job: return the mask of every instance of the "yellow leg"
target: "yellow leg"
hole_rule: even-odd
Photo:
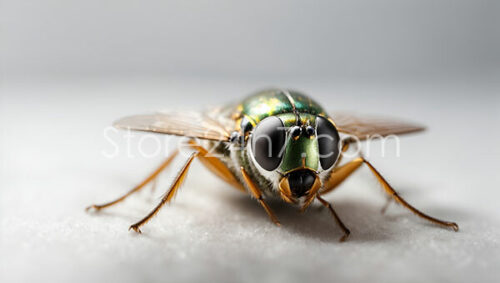
[[[320,192],[320,194],[325,194],[335,189],[341,182],[347,178],[350,173],[345,174],[344,172],[349,172],[353,171],[358,168],[357,167],[353,169],[349,167],[351,167],[350,163],[349,163],[340,167],[334,168],[332,172],[332,174],[329,180],[325,184]],[[341,154],[337,162],[339,164],[343,157],[343,155],[350,147],[350,140],[348,139],[344,140],[342,146],[341,150]],[[343,167],[347,167],[348,168],[343,168]]]
[[[321,198],[319,194],[317,194],[316,197],[324,206],[328,208],[334,218],[341,229],[343,230],[344,234],[339,240],[341,242],[345,241],[349,236],[350,235],[350,231],[343,223],[333,208],[332,205],[322,198]]]
[[[334,168],[329,179],[325,181],[324,188],[320,193],[322,195],[328,193],[336,188],[348,177],[357,169],[363,164],[363,160],[359,158],[354,160],[339,167]]]
[[[121,202],[134,193],[139,191],[152,181],[154,181],[154,187],[156,184],[156,177],[165,169],[170,165],[178,153],[178,150],[176,150],[150,175],[138,185],[119,198],[113,201],[99,205],[91,205],[86,208],[86,210],[94,209],[98,211],[104,208],[109,207],[116,204]]]
[[[325,181],[325,189],[321,193],[322,195],[327,193],[331,191],[343,181],[351,174],[363,164],[366,164],[372,173],[373,173],[388,195],[397,202],[418,216],[431,222],[439,225],[452,228],[454,231],[458,231],[459,229],[458,225],[454,222],[444,221],[430,216],[420,211],[411,205],[405,200],[401,197],[396,192],[383,177],[372,165],[372,164],[363,158],[359,157],[348,163],[340,167],[335,168],[329,180]]]
[[[217,176],[229,184],[241,191],[246,193],[246,191],[242,184],[238,181],[231,171],[228,169],[226,165],[217,158],[209,155],[208,151],[204,148],[196,143],[195,141],[191,140],[189,143],[192,148],[200,153],[198,158],[202,163],[203,165]]]
[[[136,232],[141,233],[140,227],[149,221],[153,217],[157,214],[160,209],[173,198],[178,190],[182,184],[187,174],[189,168],[191,164],[194,159],[199,153],[195,151],[190,157],[182,168],[171,186],[167,192],[162,198],[159,204],[146,216],[138,222],[130,226],[129,230],[132,229]]]
[[[262,207],[263,207],[270,218],[277,226],[280,226],[280,223],[277,218],[273,212],[264,200],[262,194],[260,190],[253,182],[250,178],[248,174],[244,169],[245,168],[241,167],[241,172],[245,181],[249,188],[253,196],[258,200]]]

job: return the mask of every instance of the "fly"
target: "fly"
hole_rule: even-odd
[[[188,158],[171,185],[155,208],[141,220],[129,227],[140,234],[140,228],[150,220],[166,203],[170,202],[182,184],[194,159],[200,160],[210,171],[235,188],[255,198],[275,224],[279,226],[280,222],[266,202],[266,198],[278,198],[291,205],[297,206],[304,212],[315,199],[328,209],[343,232],[340,242],[346,240],[350,232],[329,202],[322,197],[331,192],[362,165],[366,165],[376,178],[390,199],[395,201],[418,216],[436,224],[458,231],[458,224],[432,217],[416,209],[399,195],[372,164],[361,155],[343,165],[339,165],[343,152],[347,151],[354,141],[362,141],[373,135],[381,136],[405,134],[424,130],[421,126],[390,119],[367,119],[348,114],[328,113],[317,103],[308,96],[293,90],[271,89],[255,93],[245,99],[240,103],[203,112],[170,112],[126,117],[115,122],[114,126],[118,128],[183,136],[189,138],[188,146],[194,151]],[[171,164],[179,151],[174,151],[156,170],[137,186],[122,196],[113,201],[98,205],[92,205],[86,208],[98,211],[121,202],[131,195],[143,189],[147,184],[155,181],[159,174]],[[339,132],[348,138],[341,139]]]

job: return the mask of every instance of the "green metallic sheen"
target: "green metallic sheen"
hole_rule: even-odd
[[[316,138],[311,139],[302,135],[298,140],[294,140],[290,138],[287,144],[284,156],[280,168],[281,172],[286,173],[302,167],[303,165],[302,161],[303,155],[305,158],[305,167],[312,170],[316,171],[318,169],[319,159],[318,143]]]
[[[305,167],[317,171],[319,164],[319,151],[317,139],[301,136],[298,140],[294,140],[290,137],[287,141],[282,162],[280,168],[281,173],[286,173],[295,169],[302,167],[302,155],[306,157]],[[277,115],[283,122],[284,126],[288,128],[296,125],[296,115],[292,113]],[[301,113],[300,116],[301,123],[304,125],[316,126],[316,115]]]
[[[245,99],[238,108],[240,109],[240,116],[246,116],[256,124],[266,117],[276,115],[287,113],[293,113],[295,108],[296,111],[300,113],[307,113],[315,115],[326,115],[322,107],[317,103],[306,95],[296,91],[289,90],[289,91],[277,89],[271,89],[258,92]],[[293,105],[285,93],[285,91],[289,93],[293,100],[294,104]]]
[[[316,116],[322,116],[328,118],[328,116],[321,106],[305,94],[293,90],[271,89],[267,89],[253,94],[243,100],[240,104],[233,108],[231,116],[237,124],[234,128],[238,129],[242,118],[245,117],[255,126],[266,117],[275,116],[282,120],[284,125],[287,129],[298,124],[302,125],[309,125],[315,128],[316,124]],[[282,161],[277,170],[284,174],[305,167],[312,170],[317,171],[319,167],[319,148],[316,136],[312,138],[302,136],[295,140],[287,135],[287,141],[285,145]],[[254,182],[265,192],[272,192],[273,184],[258,172],[255,166],[253,166],[246,148],[238,153],[239,165],[243,167],[249,174]],[[302,156],[305,156],[305,164],[303,164]],[[299,124],[296,117],[300,119]],[[231,165],[231,170],[235,170]],[[235,171],[235,175],[239,174]]]
[[[290,95],[294,99],[295,105],[296,110],[300,113],[307,113],[315,115],[325,115],[324,109],[316,102],[308,96],[299,92],[295,91],[289,91]]]

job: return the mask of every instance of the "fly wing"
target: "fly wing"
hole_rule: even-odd
[[[228,141],[229,137],[229,133],[222,124],[222,123],[211,117],[205,113],[189,111],[184,112],[172,111],[167,112],[162,112],[151,114],[130,116],[122,118],[113,124],[116,128],[158,133],[189,137],[209,140],[222,141]]]
[[[402,121],[397,119],[384,117],[372,117],[368,116],[364,117],[346,113],[335,113],[337,114],[331,115],[339,131],[346,134],[354,136],[361,140],[367,139],[373,136],[379,136],[398,135],[422,131],[425,129],[423,126],[408,122]]]

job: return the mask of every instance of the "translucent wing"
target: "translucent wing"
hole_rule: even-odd
[[[131,116],[125,117],[115,122],[114,125],[117,128],[166,134],[190,137],[210,140],[223,141],[227,141],[229,138],[229,134],[222,124],[205,113],[197,112],[187,112],[163,112],[152,114]]]
[[[346,134],[354,136],[361,140],[367,139],[371,136],[377,136],[398,135],[422,131],[425,129],[423,126],[398,120],[393,118],[375,117],[371,117],[369,116],[365,117],[344,113],[335,113],[337,114],[331,115],[339,131]]]

